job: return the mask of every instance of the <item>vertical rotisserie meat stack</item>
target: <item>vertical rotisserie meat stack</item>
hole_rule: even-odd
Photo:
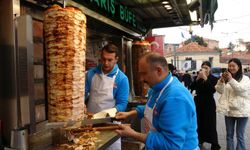
[[[139,61],[140,57],[144,55],[145,53],[149,52],[149,46],[150,46],[149,42],[145,41],[134,41],[132,47],[132,59],[133,75],[133,79],[135,95],[138,96],[145,96],[144,89],[144,82],[140,80],[140,74],[138,73],[139,67]]]
[[[46,10],[44,16],[44,31],[46,51],[47,66],[48,86],[48,116],[50,122],[66,121],[71,120],[79,120],[83,118],[84,114],[84,107],[85,63],[86,39],[86,16],[79,10],[75,8],[71,7],[61,8],[60,6],[54,5]]]

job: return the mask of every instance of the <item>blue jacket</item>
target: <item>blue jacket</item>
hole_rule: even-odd
[[[109,77],[113,77],[116,73],[118,69],[118,73],[116,77],[114,86],[113,91],[114,98],[116,101],[116,106],[117,111],[125,111],[126,108],[128,103],[129,91],[129,84],[127,76],[120,70],[119,69],[117,63],[112,70],[108,75]],[[89,70],[86,77],[85,88],[85,97],[87,97],[89,92],[90,92],[92,79],[95,73],[101,74],[102,73],[101,69],[101,65],[98,66]]]
[[[153,115],[153,125],[157,131],[152,131],[150,130],[147,136],[145,145],[146,149],[155,150],[194,150],[198,145],[198,136],[196,130],[197,130],[196,111],[194,101],[189,91],[180,83],[176,77],[173,77],[173,81],[169,85],[164,91],[156,104]],[[146,104],[151,108],[153,108],[155,101],[159,94],[161,90],[169,81],[172,74],[170,73],[163,81],[159,83],[154,86],[149,90],[149,97],[153,96]],[[136,108],[139,118],[144,117],[144,112],[145,106],[139,106]]]

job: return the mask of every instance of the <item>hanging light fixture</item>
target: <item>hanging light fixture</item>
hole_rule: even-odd
[[[167,0],[163,1],[162,2],[163,5],[169,4],[169,1],[165,1]]]
[[[172,8],[171,4],[170,4],[169,0],[164,0],[163,2],[162,0],[162,4],[167,10],[171,10]]]
[[[167,10],[171,10],[172,8],[172,6],[170,5],[164,5],[164,6]]]
[[[189,12],[191,19],[191,21],[197,21],[197,12],[195,11],[191,12],[190,10]]]

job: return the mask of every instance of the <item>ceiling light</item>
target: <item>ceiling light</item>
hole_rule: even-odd
[[[170,3],[167,1],[163,1],[162,3],[163,5],[168,4]]]
[[[187,5],[191,3],[192,0],[186,0],[187,4]]]
[[[191,21],[197,21],[197,12],[195,11],[191,12],[190,10],[189,12],[191,19]]]
[[[173,8],[169,5],[164,5],[164,6],[167,10],[171,10]]]

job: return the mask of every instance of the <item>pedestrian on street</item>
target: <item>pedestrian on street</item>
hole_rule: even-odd
[[[220,149],[220,145],[218,143],[218,138],[216,126],[216,106],[214,98],[214,93],[216,92],[215,87],[216,84],[218,79],[211,74],[211,63],[208,61],[206,61],[202,63],[201,67],[201,71],[199,71],[197,76],[192,83],[190,87],[191,91],[195,90],[196,91],[196,95],[194,98],[196,106],[197,117],[198,129],[198,135],[200,147],[204,142],[211,143],[211,150],[218,150]]]
[[[184,82],[184,86],[189,89],[190,89],[190,86],[192,82],[192,78],[188,71],[185,71],[185,73],[182,78],[182,82]]]
[[[248,76],[250,79],[250,70],[246,70],[248,69],[246,67],[244,70],[244,75]]]
[[[198,143],[197,126],[195,106],[191,93],[179,82],[177,78],[172,76],[172,75],[169,71],[167,62],[165,58],[159,54],[150,52],[146,54],[141,58],[139,62],[139,72],[141,76],[141,80],[148,84],[151,88],[148,93],[149,96],[147,104],[144,106],[138,106],[136,109],[129,112],[118,112],[116,116],[117,119],[124,119],[128,117],[139,117],[140,119],[144,118],[145,122],[145,129],[146,133],[141,133],[137,132],[130,127],[123,125],[119,125],[121,129],[117,130],[118,135],[124,136],[131,137],[141,142],[145,143],[145,148],[152,150],[199,150]]]
[[[215,87],[217,92],[221,94],[221,96],[219,99],[217,107],[217,112],[225,115],[226,135],[227,146],[227,150],[234,150],[234,130],[236,125],[236,131],[237,143],[236,150],[246,150],[245,139],[244,135],[245,133],[245,129],[247,124],[248,118],[250,115],[250,101],[249,97],[250,85],[250,80],[247,76],[243,75],[242,69],[242,65],[240,60],[236,58],[231,58],[228,63],[228,70],[224,72]]]
[[[172,64],[168,64],[169,71],[173,74],[171,75],[176,77],[177,79],[178,77],[178,79],[180,82],[180,78],[178,74],[177,75],[177,71],[176,67]]]

